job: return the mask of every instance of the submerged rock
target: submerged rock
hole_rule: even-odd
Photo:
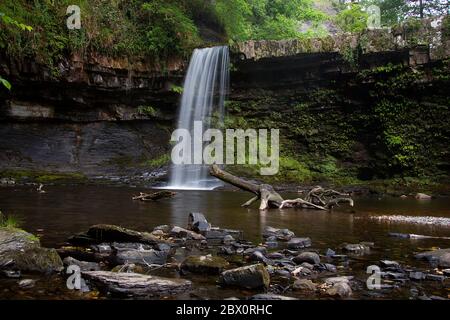
[[[82,272],[83,277],[87,279],[92,284],[102,290],[117,294],[122,294],[136,296],[163,296],[180,294],[191,290],[192,284],[190,281],[182,279],[172,279],[134,273],[113,272],[107,271],[89,271],[87,272]]]
[[[241,287],[249,289],[268,288],[270,283],[270,278],[269,274],[266,269],[262,264],[256,264],[229,270],[222,272],[219,281],[220,284],[226,286],[232,286]]]
[[[205,237],[209,240],[215,240],[222,241],[226,236],[231,235],[234,239],[238,240],[242,240],[243,238],[243,232],[239,230],[227,229],[223,229],[216,227],[211,227],[211,229],[205,232]]]
[[[428,260],[430,263],[438,265],[439,267],[448,268],[450,267],[450,248],[446,248],[448,249],[443,249],[432,251],[425,252],[421,253],[415,255],[415,258]]]
[[[47,273],[58,272],[64,268],[60,257],[55,249],[42,248],[38,238],[22,230],[9,228],[0,228],[0,270],[9,270],[32,271]]]
[[[310,238],[305,237],[303,238],[292,238],[292,239],[288,241],[287,245],[289,249],[291,249],[296,250],[305,248],[310,247],[312,243]]]
[[[370,247],[364,244],[360,243],[361,244],[347,244],[343,246],[343,250],[354,254],[362,254],[369,253],[370,251]]]
[[[115,257],[115,262],[118,264],[125,264],[130,263],[146,265],[151,265],[153,264],[162,265],[166,263],[168,256],[168,251],[159,251],[151,249],[152,250],[132,250],[118,251]]]
[[[205,274],[220,274],[225,268],[229,266],[229,263],[224,259],[220,257],[208,255],[206,256],[189,256],[182,262],[181,266],[181,270],[190,272],[194,273]]]
[[[301,253],[292,259],[297,264],[301,264],[304,262],[310,263],[312,265],[320,263],[320,258],[318,254],[314,252],[303,252]]]
[[[295,237],[295,234],[291,231],[287,229],[279,229],[268,226],[266,226],[263,232],[263,236],[264,238],[275,237],[275,239],[283,241],[288,241],[294,237]]]

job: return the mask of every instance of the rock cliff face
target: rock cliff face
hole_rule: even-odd
[[[76,57],[60,62],[58,79],[52,78],[49,70],[33,61],[14,60],[3,55],[1,64],[8,78],[12,80],[13,86],[11,94],[2,89],[0,100],[0,121],[2,121],[0,143],[0,169],[19,169],[47,171],[78,172],[88,175],[111,174],[139,167],[148,160],[166,154],[171,130],[176,114],[179,95],[174,88],[182,83],[185,60],[170,61],[164,69],[144,63],[131,63],[126,60],[115,60],[102,57],[90,57],[84,60]]]
[[[325,178],[333,180],[389,178],[398,174],[415,176],[437,173],[447,178],[450,169],[448,148],[450,129],[446,120],[450,116],[448,95],[449,73],[449,31],[429,20],[423,25],[414,25],[402,30],[373,31],[357,36],[346,35],[318,40],[266,41],[241,43],[231,47],[233,59],[227,121],[230,127],[279,128],[282,142],[282,168],[285,174],[274,180],[300,182]],[[169,61],[164,68],[146,63],[100,57],[72,57],[61,62],[57,69],[58,77],[51,77],[54,72],[31,61],[16,60],[3,53],[0,57],[0,72],[13,83],[12,92],[0,88],[0,171],[3,176],[13,176],[12,171],[22,170],[21,175],[28,175],[29,171],[76,173],[92,176],[143,174],[167,163],[170,135],[175,126],[181,86],[187,61],[182,59]]]

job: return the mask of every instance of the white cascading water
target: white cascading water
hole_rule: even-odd
[[[180,112],[178,122],[178,128],[189,129],[193,138],[193,133],[194,121],[203,121],[203,131],[207,130],[211,124],[211,117],[216,111],[220,121],[223,121],[224,109],[224,101],[228,90],[229,78],[229,54],[228,47],[224,46],[200,49],[195,49],[191,58],[187,74],[184,83]],[[190,165],[172,165],[170,179],[168,188],[175,189],[213,189],[221,185],[220,181],[209,176],[208,167],[204,165],[196,164]]]

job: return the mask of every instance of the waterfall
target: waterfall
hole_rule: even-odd
[[[224,112],[224,101],[228,90],[229,72],[229,56],[228,47],[224,46],[216,47],[200,49],[195,49],[191,58],[184,84],[178,121],[178,128],[188,129],[193,137],[193,129],[194,121],[203,121],[203,132],[211,126],[211,116],[218,116],[218,120],[222,123]],[[222,184],[218,180],[209,176],[208,167],[200,164],[194,165],[172,165],[169,186],[169,188],[178,189],[212,189]]]

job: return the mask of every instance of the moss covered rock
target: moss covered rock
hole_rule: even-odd
[[[10,270],[31,271],[47,273],[62,271],[63,265],[61,259],[55,249],[42,248],[40,245],[39,239],[31,234],[19,229],[11,228],[0,228],[0,269],[5,270]]]
[[[229,266],[229,263],[224,259],[220,257],[208,255],[206,256],[189,256],[182,262],[181,267],[182,270],[194,273],[205,274],[220,274],[225,268]]]
[[[221,285],[227,286],[240,287],[249,289],[253,289],[268,288],[270,283],[270,276],[268,272],[265,267],[261,264],[256,264],[229,270],[222,272],[221,276],[219,281]]]

